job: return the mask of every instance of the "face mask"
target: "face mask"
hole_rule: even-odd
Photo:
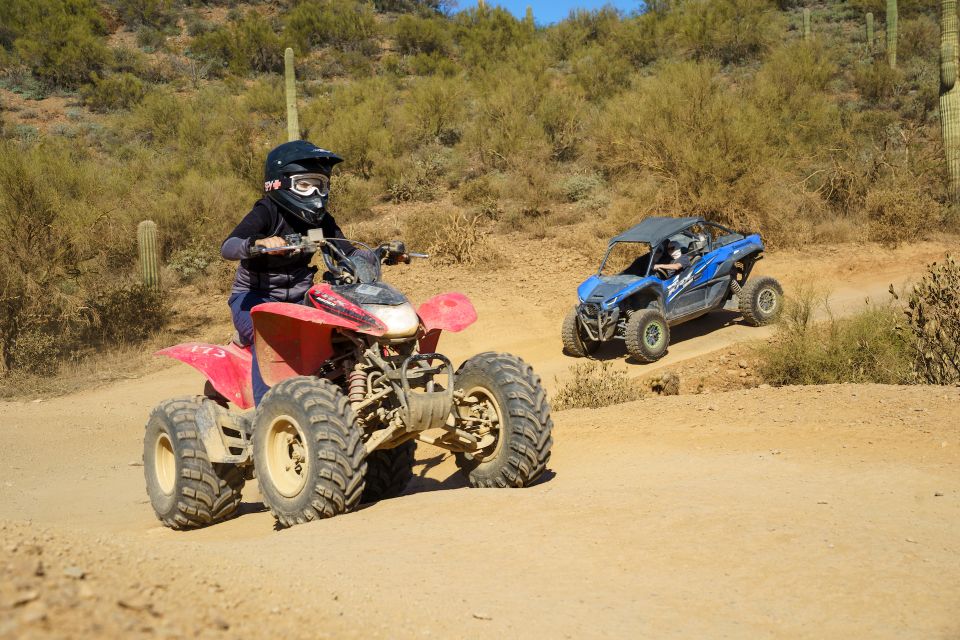
[[[681,255],[681,251],[678,249],[670,253],[671,257],[674,259],[679,259]]]

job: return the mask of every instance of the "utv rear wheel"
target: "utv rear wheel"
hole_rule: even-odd
[[[575,357],[586,357],[593,353],[599,345],[599,342],[591,340],[584,333],[575,307],[569,311],[563,322],[561,335],[564,351],[569,355]]]
[[[164,401],[152,412],[147,424],[144,442],[144,471],[148,494],[155,513],[164,525],[174,529],[186,529],[202,527],[222,521],[236,515],[244,482],[243,472],[234,465],[210,463],[196,423],[196,415],[202,408],[203,397],[187,397]]]
[[[365,503],[395,497],[401,493],[413,478],[414,453],[416,448],[416,441],[410,440],[394,448],[375,450],[366,457],[367,469],[365,480],[365,488],[362,495],[361,501]]]
[[[655,362],[664,356],[668,350],[670,336],[668,323],[659,309],[650,308],[636,311],[630,316],[625,328],[625,341],[628,354],[640,362],[649,363]]]
[[[339,388],[326,380],[309,377],[294,377],[277,384],[266,394],[258,407],[253,438],[254,461],[262,497],[282,528],[347,512],[358,506],[364,487],[365,451],[361,441],[362,434],[348,401]]]
[[[536,481],[546,468],[552,445],[550,408],[539,378],[530,366],[515,356],[488,352],[472,357],[463,364],[456,373],[455,388],[464,393],[464,401],[458,409],[461,416],[460,427],[487,444],[480,451],[470,454],[456,453],[456,462],[473,487],[525,487]]]
[[[776,320],[782,310],[782,304],[783,290],[778,281],[771,277],[765,276],[749,280],[739,294],[739,308],[746,323],[752,326],[759,326],[768,324]]]

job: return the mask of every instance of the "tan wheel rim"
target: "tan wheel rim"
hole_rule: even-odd
[[[176,480],[176,459],[174,454],[172,442],[168,434],[164,433],[160,433],[155,443],[154,466],[157,483],[163,493],[170,496],[174,491]]]
[[[265,441],[266,447],[266,474],[273,485],[280,494],[289,499],[301,493],[305,485],[309,466],[306,445],[306,439],[296,420],[288,415],[275,417],[268,428]]]
[[[478,386],[471,389],[466,393],[466,397],[477,397],[477,403],[471,406],[470,413],[478,417],[485,418],[484,423],[477,429],[471,431],[480,439],[491,433],[495,438],[492,444],[474,453],[474,459],[480,462],[496,458],[499,454],[502,447],[502,413],[499,404],[493,394],[487,388]]]

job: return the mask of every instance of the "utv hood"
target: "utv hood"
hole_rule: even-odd
[[[593,275],[578,287],[578,297],[582,303],[595,304],[607,308],[616,304],[623,298],[645,287],[658,281],[655,277],[642,277],[627,275],[601,276]]]

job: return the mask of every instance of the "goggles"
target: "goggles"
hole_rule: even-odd
[[[294,193],[300,196],[307,197],[315,195],[323,197],[329,195],[330,178],[322,173],[311,173],[309,174],[297,174],[289,176],[289,189]]]

